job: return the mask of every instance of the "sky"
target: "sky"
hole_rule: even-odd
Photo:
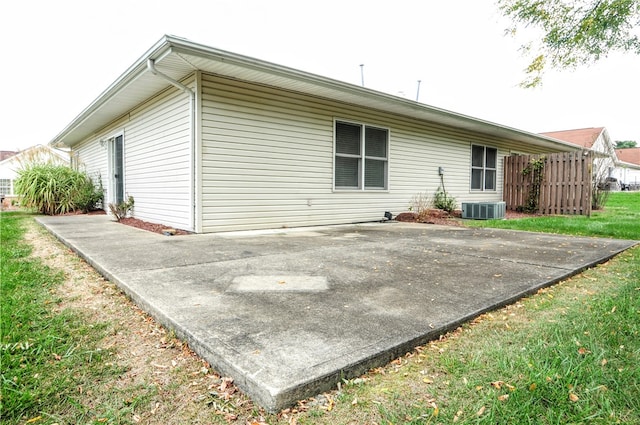
[[[524,89],[518,86],[528,61],[517,49],[529,39],[503,35],[510,22],[500,15],[494,0],[466,0],[448,1],[426,0],[208,0],[204,1],[128,0],[46,0],[10,1],[0,4],[0,35],[3,41],[0,79],[2,86],[0,150],[18,150],[49,142],[166,33],[203,44],[357,85],[363,83],[368,88],[416,100],[419,80],[419,102],[534,133],[590,127],[606,127],[612,139],[640,141],[640,114],[637,107],[640,96],[640,56],[613,54],[598,64],[573,71],[548,71],[542,88]]]

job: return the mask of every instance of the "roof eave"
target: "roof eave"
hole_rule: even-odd
[[[334,95],[342,101],[391,113],[407,116],[426,121],[517,141],[551,149],[568,151],[580,149],[573,144],[538,134],[532,133],[431,106],[378,91],[253,58],[217,49],[174,36],[165,35],[102,93],[49,143],[54,146],[72,146],[87,137],[89,127],[95,132],[100,128],[82,126],[105,108],[114,97],[139,80],[147,71],[146,66],[148,59],[153,59],[158,63],[164,58],[172,54],[215,62],[215,65],[231,65],[246,70],[253,70],[265,75],[274,76],[293,82],[300,83],[311,91],[321,92],[330,98]],[[125,107],[117,113],[112,111],[111,121],[126,113]],[[103,126],[108,124],[108,120],[104,119],[99,123]],[[138,98],[140,104],[147,98]],[[146,84],[139,81],[139,85]]]
[[[79,141],[77,140],[68,141],[69,136],[81,125],[88,119],[100,108],[107,103],[123,89],[135,81],[141,75],[146,72],[146,67],[147,59],[160,57],[164,55],[170,47],[167,36],[164,36],[110,85],[57,135],[48,144],[55,147],[67,146],[71,146]]]

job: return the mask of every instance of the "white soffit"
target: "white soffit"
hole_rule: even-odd
[[[106,90],[57,136],[50,143],[72,146],[88,137],[169,86],[166,80],[149,72],[146,68],[147,59],[154,59],[156,67],[159,71],[178,81],[188,76],[196,70],[310,95],[417,119],[487,135],[568,151],[577,149],[573,145],[550,138],[477,119],[369,89],[236,54],[215,49],[172,36],[165,36]]]

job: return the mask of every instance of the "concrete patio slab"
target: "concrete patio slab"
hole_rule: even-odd
[[[188,343],[222,375],[231,376],[239,387],[267,410],[276,411],[335,386],[341,379],[357,376],[388,361],[484,312],[506,304],[603,261],[634,245],[635,241],[573,237],[501,230],[400,223],[384,223],[203,235],[163,236],[113,222],[107,215],[40,217],[36,220],[108,278],[116,283],[138,304]]]

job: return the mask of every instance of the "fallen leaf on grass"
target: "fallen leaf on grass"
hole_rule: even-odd
[[[335,401],[327,394],[325,394],[326,399],[327,397],[328,402],[326,406],[322,406],[328,411],[332,411],[334,406],[335,406]]]
[[[578,354],[583,356],[589,353],[590,353],[590,351],[584,347],[580,347],[578,350]]]
[[[483,405],[478,411],[475,415],[479,417],[483,415],[486,409],[485,405],[484,407]]]
[[[503,394],[498,397],[498,400],[502,401],[506,401],[509,397],[509,394]]]
[[[225,392],[229,387],[230,388],[233,383],[233,378],[227,377],[223,378],[222,377],[222,382],[219,387],[219,391]]]
[[[576,402],[580,399],[579,398],[576,394],[572,393],[570,393],[569,396],[570,401],[575,402]]]
[[[503,386],[507,388],[510,391],[514,391],[516,388],[514,386],[504,382],[505,381],[493,381],[495,382],[491,382],[491,386],[499,390],[502,389]]]

